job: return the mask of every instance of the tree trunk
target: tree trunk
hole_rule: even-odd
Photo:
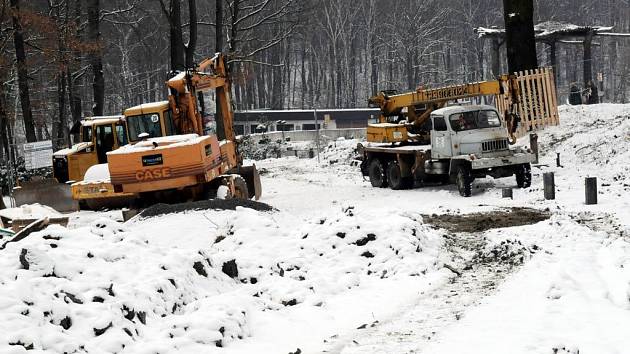
[[[503,0],[504,10],[504,17],[506,32],[506,44],[508,64],[508,71],[511,73],[526,70],[532,70],[538,67],[537,59],[533,20],[533,0]]]
[[[188,0],[189,8],[189,41],[186,47],[186,68],[194,68],[194,56],[196,48],[197,40],[197,21],[196,0]]]
[[[171,70],[176,71],[183,71],[186,67],[185,48],[183,40],[181,17],[181,9],[180,0],[171,0],[170,3],[169,19],[170,35],[170,46],[171,66]]]
[[[557,85],[559,83],[558,80],[557,60],[556,55],[556,43],[554,40],[550,40],[552,41],[548,42],[550,51],[550,65],[552,68],[554,73],[554,77]]]
[[[88,26],[88,39],[90,43],[94,48],[90,52],[88,56],[93,75],[93,98],[94,102],[92,107],[93,115],[102,117],[104,109],[104,103],[105,85],[103,73],[102,54],[102,48],[100,28],[100,0],[87,0]]]
[[[280,46],[277,46],[271,49],[271,63],[273,64],[272,75],[272,80],[271,84],[272,88],[271,109],[276,109],[278,110],[283,108],[283,103],[284,101],[282,95],[283,75],[280,54],[279,52]]]
[[[215,52],[222,52],[223,48],[223,0],[215,0],[215,24],[216,22],[215,29]],[[239,5],[239,0],[235,0],[234,5],[237,9]]]
[[[306,50],[306,41],[304,40],[302,41],[301,62],[301,77],[300,75],[301,81],[301,89],[300,104],[300,108],[303,109],[305,108],[305,97],[307,93],[307,88],[305,64]]]
[[[500,43],[499,38],[493,37],[491,41],[491,53],[492,79],[497,78],[501,75],[500,50]]]
[[[27,142],[33,142],[37,141],[32,111],[31,107],[28,80],[28,72],[26,60],[26,56],[20,16],[19,1],[17,0],[11,0],[10,4],[12,8],[13,37],[17,63],[18,80],[20,101],[21,105],[25,132]]]
[[[9,135],[7,130],[8,124],[8,118],[7,113],[4,107],[5,107],[4,94],[0,92],[0,151],[2,151],[3,161],[5,156],[7,161],[11,161],[11,157],[9,145],[10,145]]]
[[[589,85],[589,82],[592,83],[592,46],[593,32],[589,30],[584,38],[583,47],[583,81],[584,85]]]
[[[215,0],[215,52],[222,52],[223,48],[223,0]],[[221,106],[217,100],[216,108],[215,121],[218,138],[221,139],[225,138],[224,129],[224,124],[221,111]],[[218,88],[215,90],[217,99],[222,92],[222,88]],[[234,6],[238,6],[237,2]],[[228,71],[231,68],[227,67]]]
[[[57,119],[53,119],[52,128],[53,146],[53,150],[56,151],[64,147],[67,143],[66,134],[67,125],[66,120],[66,85],[65,74],[63,70],[58,73],[57,84],[58,105],[59,111],[59,115]]]

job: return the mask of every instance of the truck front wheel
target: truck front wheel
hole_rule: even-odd
[[[460,166],[457,173],[456,178],[456,182],[458,189],[460,195],[464,197],[470,197],[472,189],[472,182],[473,180],[470,169],[465,166]]]
[[[515,174],[517,185],[520,188],[527,188],[531,186],[531,165],[529,163],[518,166],[516,171]]]
[[[372,187],[382,188],[387,186],[387,180],[385,170],[381,161],[377,159],[373,159],[370,163],[369,168],[369,176]]]

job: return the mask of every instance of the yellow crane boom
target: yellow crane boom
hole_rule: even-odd
[[[409,139],[408,130],[412,130],[423,125],[428,119],[432,111],[443,107],[450,101],[466,98],[491,95],[504,98],[510,101],[506,107],[510,107],[510,112],[502,112],[506,118],[511,113],[511,109],[519,100],[519,85],[515,75],[503,75],[497,80],[462,84],[430,89],[420,88],[415,91],[398,94],[393,94],[383,91],[368,99],[368,104],[372,107],[377,107],[381,109],[380,124],[369,124],[368,129],[368,142],[401,142]],[[396,122],[404,121],[405,125],[397,126],[386,123],[392,120],[392,117],[397,117]]]

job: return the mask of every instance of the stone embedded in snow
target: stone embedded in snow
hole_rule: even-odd
[[[236,261],[233,259],[231,260],[223,263],[222,270],[222,272],[232,278],[237,278],[239,273],[238,272],[238,267]]]
[[[72,321],[70,317],[66,316],[60,322],[60,326],[66,330],[70,329],[70,328],[72,325]]]
[[[365,246],[368,242],[377,240],[376,239],[376,235],[372,233],[368,233],[366,237],[360,239],[355,242],[355,245],[360,246]]]
[[[94,328],[93,331],[95,336],[100,336],[102,335],[113,326],[113,323],[111,321],[106,327],[102,328]]]
[[[202,262],[198,261],[193,264],[193,267],[198,274],[205,277],[208,277],[208,275]]]

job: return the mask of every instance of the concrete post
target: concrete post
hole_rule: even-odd
[[[531,133],[529,134],[530,140],[530,148],[535,156],[534,164],[538,164],[539,163],[539,159],[538,140],[538,135],[535,133]]]
[[[546,200],[554,200],[555,198],[555,188],[554,173],[552,172],[548,172],[543,174],[544,192],[544,196]]]
[[[585,180],[585,204],[588,205],[592,205],[597,204],[597,178],[595,177],[586,177]]]

